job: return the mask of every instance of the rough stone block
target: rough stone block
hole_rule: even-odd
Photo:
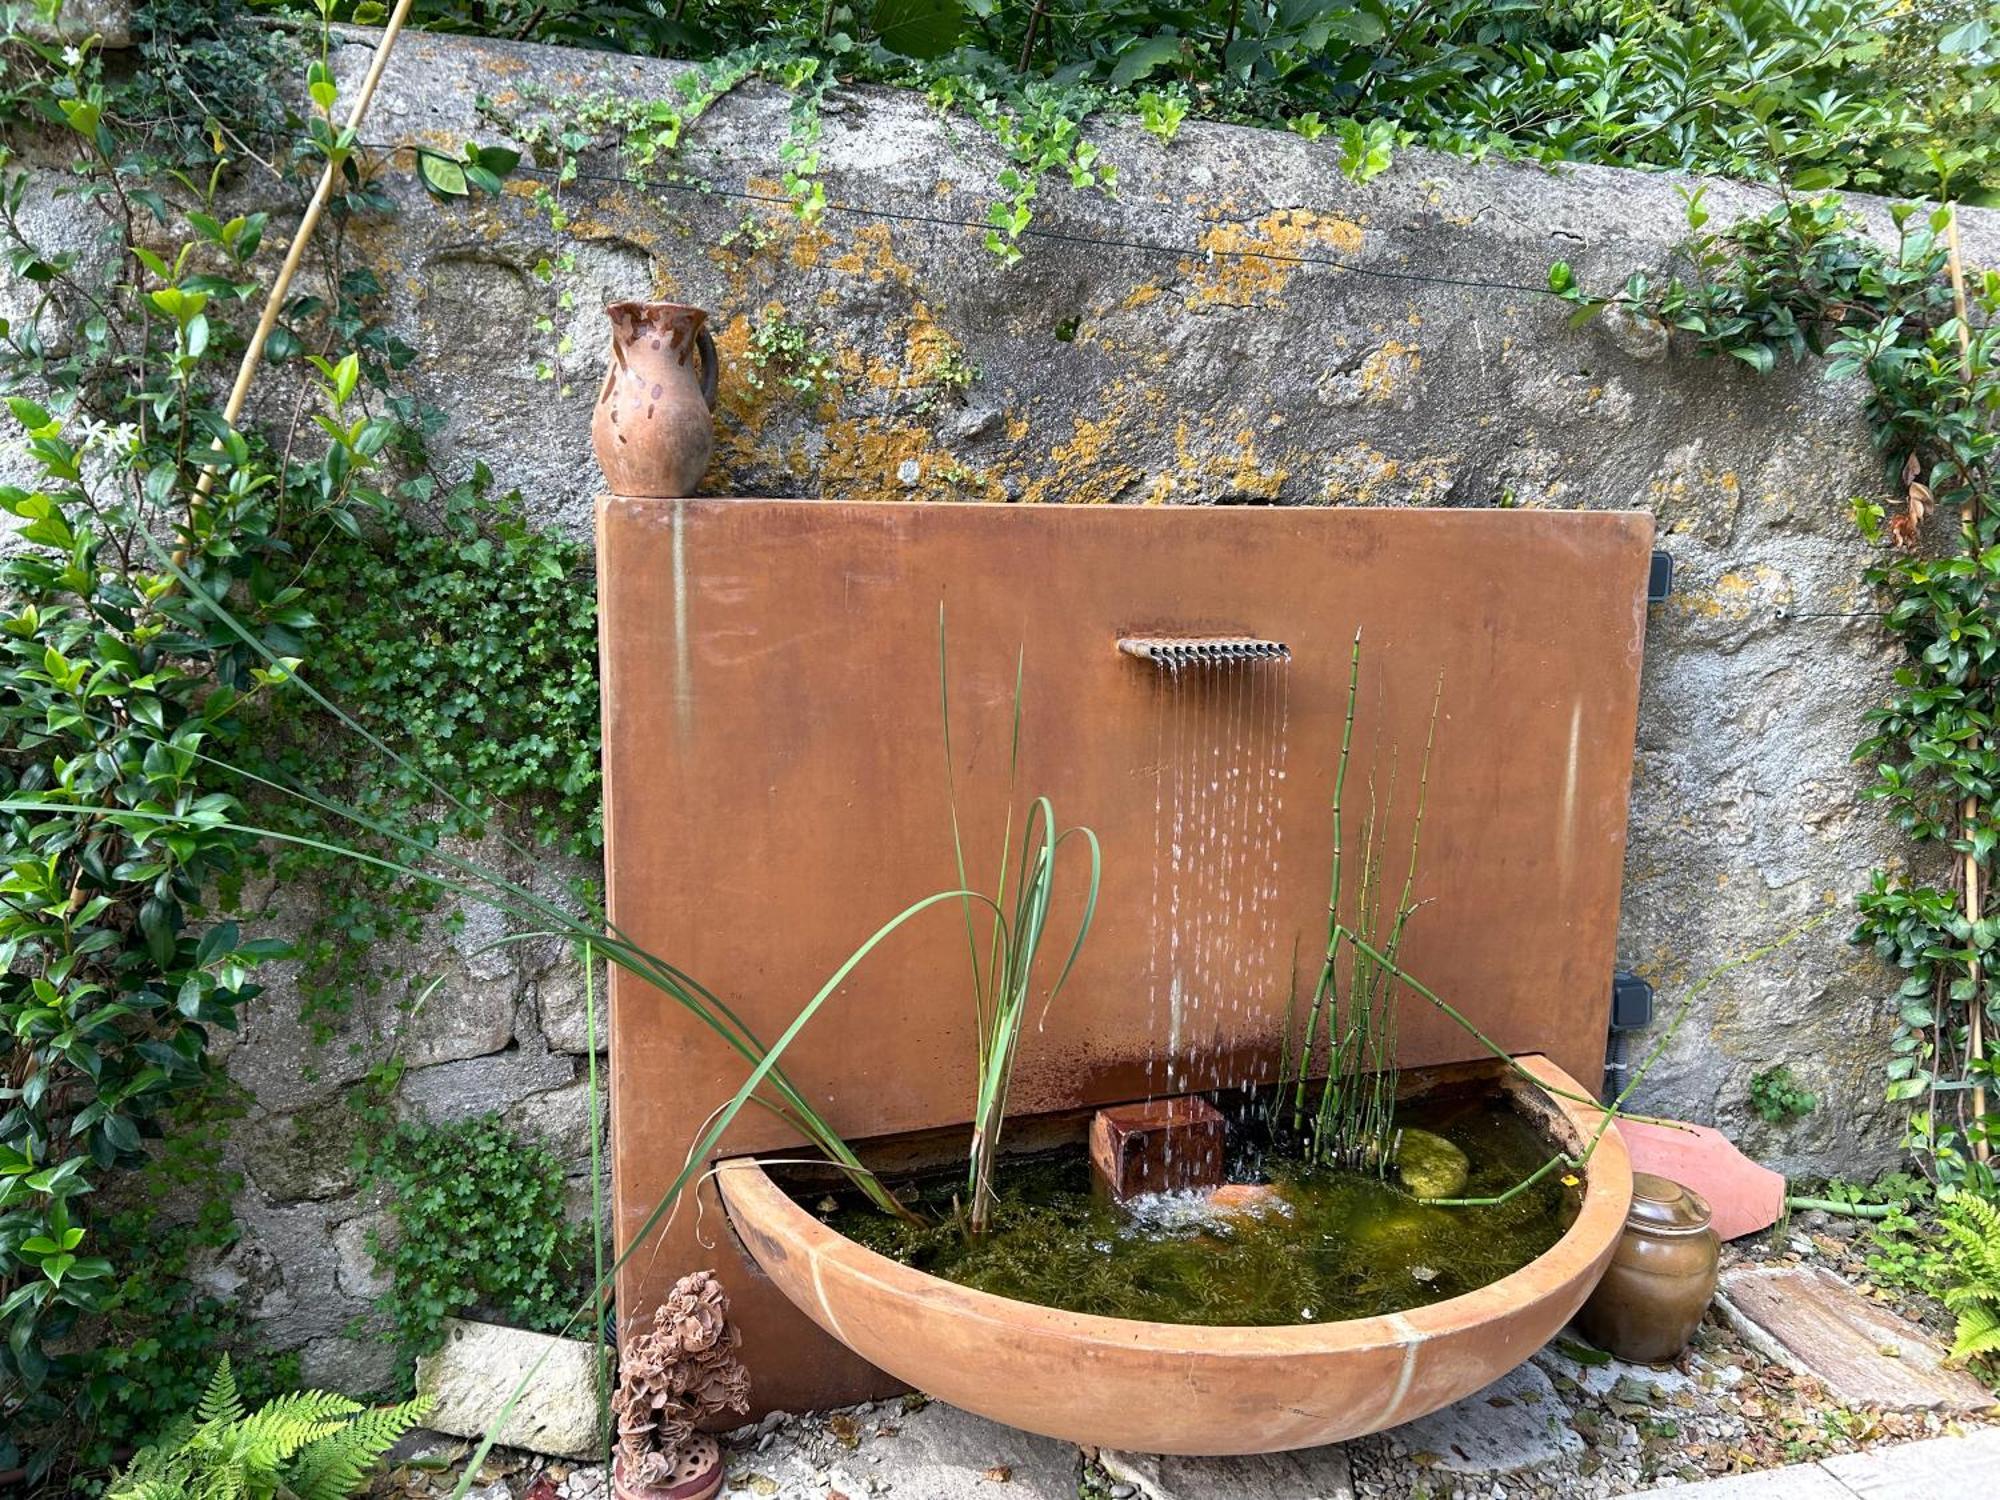
[[[588,1458],[602,1451],[604,1436],[600,1407],[600,1350],[590,1343],[466,1320],[447,1320],[443,1345],[436,1353],[417,1360],[416,1389],[436,1402],[425,1420],[432,1429],[470,1438],[484,1435],[537,1359],[546,1358],[496,1438],[501,1444],[560,1457]]]
[[[554,1051],[581,1054],[589,1050],[590,1033],[583,976],[575,961],[563,961],[535,980],[534,991],[541,1031]],[[596,1048],[601,1052],[608,1050],[609,1028],[607,977],[603,963],[598,963],[595,990],[596,1018]]]
[[[334,1231],[337,1282],[343,1292],[358,1299],[374,1300],[384,1296],[392,1289],[393,1282],[389,1273],[378,1265],[367,1245],[371,1234],[383,1245],[392,1245],[396,1231],[394,1219],[385,1210],[360,1214],[342,1223]]]
[[[404,1114],[440,1123],[471,1118],[482,1114],[507,1111],[525,1097],[570,1085],[576,1076],[573,1060],[540,1047],[519,1046],[500,1052],[413,1070],[404,1076],[398,1092],[398,1105]]]
[[[352,1191],[356,1184],[352,1147],[358,1120],[346,1098],[332,1098],[287,1115],[273,1115],[257,1122],[245,1132],[250,1174],[265,1194],[276,1201],[323,1200],[340,1197]]]
[[[590,1159],[591,1104],[589,1081],[586,1077],[568,1085],[528,1096],[507,1108],[503,1119],[517,1134],[545,1145],[560,1160],[566,1175],[588,1170]],[[602,1092],[604,1075],[600,1073],[600,1113],[607,1111]]]
[[[53,41],[79,43],[94,35],[105,49],[122,49],[134,45],[133,24],[137,0],[65,0],[53,26],[31,18],[25,25],[29,34]],[[32,13],[33,6],[23,7]]]
[[[395,1377],[396,1351],[389,1339],[366,1340],[335,1336],[315,1339],[301,1350],[301,1380],[307,1388],[334,1391],[357,1399],[389,1391]]]
[[[1937,1409],[1973,1412],[1993,1405],[1993,1395],[1973,1376],[1943,1364],[1944,1353],[1923,1330],[1865,1298],[1831,1272],[1819,1267],[1776,1268],[1740,1267],[1723,1274],[1718,1303],[1744,1337],[1773,1358],[1820,1380],[1842,1404],[1898,1410]]]

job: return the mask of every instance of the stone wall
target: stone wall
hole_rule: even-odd
[[[587,159],[558,197],[567,227],[556,233],[525,175],[502,198],[434,204],[401,165],[387,175],[401,212],[355,230],[358,248],[395,294],[424,393],[452,414],[442,445],[453,461],[482,459],[540,515],[587,535],[596,475],[587,440],[608,299],[664,295],[710,307],[724,360],[713,493],[1077,503],[1476,505],[1651,508],[1680,571],[1676,594],[1651,619],[1631,823],[1622,955],[1673,1001],[1678,985],[1850,894],[1905,846],[1857,797],[1848,752],[1892,665],[1858,578],[1867,560],[1846,515],[1850,496],[1881,489],[1854,385],[1674,357],[1657,331],[1605,319],[1576,332],[1541,288],[1554,258],[1599,287],[1665,262],[1684,229],[1678,179],[1610,170],[1478,165],[1412,151],[1365,188],[1339,177],[1332,148],[1284,134],[1192,125],[1166,146],[1131,126],[1092,128],[1120,174],[1117,196],[1045,185],[1022,263],[1006,268],[980,245],[999,154],[974,125],[939,118],[917,97],[845,91],[829,100],[821,170],[834,211],[809,228],[788,211],[777,179],[787,100],[757,85],[732,94],[695,127],[680,156],[631,183],[617,159]],[[212,1274],[218,1287],[240,1289],[279,1343],[303,1347],[311,1377],[360,1386],[387,1356],[352,1324],[378,1289],[361,1241],[380,1208],[356,1195],[345,1165],[343,1092],[401,1040],[403,1109],[443,1117],[499,1108],[582,1164],[586,1150],[580,976],[529,944],[455,963],[485,937],[478,917],[424,955],[452,976],[416,1017],[367,1001],[325,1042],[302,1025],[282,977],[251,1016],[228,1069],[257,1099],[234,1147],[247,1171],[243,1241]],[[1647,1108],[1724,1125],[1754,1153],[1791,1172],[1869,1173],[1893,1161],[1899,1123],[1880,1099],[1891,978],[1834,923],[1707,994],[1646,1086]],[[474,99],[519,115],[571,112],[578,95],[663,96],[677,66],[527,46],[407,35],[389,68],[366,138],[449,148],[502,136]],[[748,359],[757,327],[780,318],[803,326],[836,378],[805,400]],[[1749,1076],[1784,1061],[1826,1102],[1801,1124],[1769,1128],[1747,1111]],[[2000,214],[1970,213],[1966,243],[1980,263],[2000,253]],[[1718,219],[1764,207],[1765,194],[1718,183],[1707,200]],[[366,67],[373,37],[355,32],[335,49],[345,79]],[[522,871],[554,890],[561,869]]]

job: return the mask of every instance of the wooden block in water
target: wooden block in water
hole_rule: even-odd
[[[1091,1122],[1090,1145],[1094,1180],[1099,1190],[1121,1203],[1144,1193],[1215,1187],[1222,1184],[1225,1128],[1222,1115],[1204,1099],[1190,1096],[1099,1109]]]

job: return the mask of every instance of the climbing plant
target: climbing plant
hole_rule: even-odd
[[[380,318],[381,286],[346,254],[347,226],[389,206],[381,184],[330,115],[335,91],[320,49],[280,31],[244,28],[234,6],[164,1],[140,10],[137,66],[107,68],[92,42],[55,45],[30,28],[55,6],[0,6],[0,239],[13,301],[0,327],[0,394],[26,466],[0,494],[13,536],[0,572],[0,791],[21,808],[0,823],[0,1458],[42,1472],[146,1432],[237,1327],[230,1307],[191,1286],[187,1259],[229,1244],[226,1207],[188,1224],[147,1215],[142,1181],[176,1158],[220,1080],[210,1047],[259,996],[258,966],[294,951],[244,901],[245,882],[271,865],[245,814],[288,775],[335,762],[292,687],[303,662],[323,659],[374,723],[406,720],[469,807],[530,806],[525,821],[548,840],[587,849],[595,837],[590,603],[571,597],[578,549],[527,525],[518,503],[493,499],[483,473],[447,481],[430,466],[424,441],[439,421],[397,383],[412,353]],[[261,422],[230,423],[221,402],[276,270],[270,214],[227,207],[241,199],[297,203],[330,164],[328,221],[260,350],[287,393]],[[433,650],[478,648],[484,697],[474,705],[449,671],[404,672],[382,643],[409,626],[378,589],[431,606]],[[341,784],[425,827],[416,791],[389,772],[341,761]],[[278,67],[302,75],[294,107],[269,87]],[[504,753],[486,748],[481,723],[511,732]],[[48,223],[61,224],[62,249],[40,242]],[[229,600],[230,628],[204,599]]]
[[[1034,160],[1063,146],[1063,131],[1047,129],[1050,109],[1069,121],[1106,109],[1137,116],[1170,137],[1180,114],[1336,134],[1349,176],[1368,176],[1399,141],[1464,153],[1677,168],[1888,192],[1938,191],[1941,173],[1969,200],[2000,189],[2000,45],[1989,0],[1944,0],[1917,8],[1894,0],[1579,0],[1495,6],[1471,0],[1301,0],[1252,7],[1237,0],[1038,0],[1008,7],[981,0],[789,0],[666,6],[637,0],[418,0],[416,24],[710,62],[758,48],[757,73],[817,93],[835,79],[922,87],[1001,134],[1023,185],[1039,176]],[[340,13],[364,20],[381,13],[376,0],[345,0]],[[1008,193],[1000,237],[1029,204]],[[1061,154],[1064,169],[1096,171]]]
[[[1902,970],[1886,1067],[1888,1097],[1909,1106],[1908,1144],[1939,1180],[1990,1186],[1994,1125],[1985,1105],[1997,1073],[1988,1042],[1996,1016],[1992,958],[1999,927],[1991,886],[2000,829],[1994,806],[2000,759],[1992,738],[2000,705],[2000,495],[1995,486],[2000,432],[2000,272],[1965,273],[1955,255],[1951,208],[1893,207],[1894,239],[1881,243],[1833,197],[1795,198],[1725,229],[1711,229],[1699,193],[1690,200],[1685,264],[1660,283],[1639,272],[1613,295],[1587,293],[1564,262],[1552,267],[1549,286],[1587,318],[1611,307],[1682,330],[1698,354],[1734,357],[1765,373],[1782,361],[1822,358],[1828,379],[1862,381],[1868,416],[1884,466],[1885,492],[1852,502],[1859,537],[1876,552],[1864,575],[1884,601],[1883,626],[1901,650],[1891,695],[1867,714],[1869,730],[1854,755],[1874,776],[1864,795],[1884,806],[1916,847],[1909,867],[1876,871],[1858,897],[1856,938]]]
[[[381,1302],[390,1319],[401,1379],[407,1379],[415,1358],[436,1349],[444,1320],[476,1308],[490,1308],[518,1326],[556,1330],[588,1287],[587,1256],[580,1227],[566,1219],[560,1166],[545,1145],[517,1136],[495,1114],[447,1124],[404,1122],[367,1135],[362,1154],[364,1180],[386,1188],[394,1234],[371,1233],[367,1249],[392,1283]]]

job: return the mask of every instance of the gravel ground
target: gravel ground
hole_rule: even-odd
[[[1760,1356],[1712,1312],[1688,1351],[1671,1367],[1625,1366],[1570,1338],[1557,1339],[1522,1370],[1453,1408],[1412,1425],[1345,1445],[1353,1493],[1368,1500],[1592,1500],[1665,1484],[1771,1468],[2000,1421],[2000,1407],[1971,1419],[1843,1407],[1814,1380]],[[729,1436],[730,1474],[723,1495],[788,1500],[939,1500],[960,1495],[990,1495],[997,1500],[1205,1500],[1204,1490],[1244,1482],[1217,1462],[1209,1481],[1186,1477],[1158,1497],[1106,1470],[1094,1452],[1027,1438],[911,1397],[802,1418],[778,1414]],[[1772,1235],[1725,1247],[1725,1264],[1817,1264],[1829,1267],[1935,1336],[1947,1317],[1932,1300],[1867,1285],[1867,1232],[1851,1221],[1808,1213]],[[523,1453],[495,1453],[474,1479],[477,1500],[608,1500],[602,1467],[544,1462]],[[451,1493],[471,1445],[434,1437],[381,1480],[377,1496],[435,1497]]]

